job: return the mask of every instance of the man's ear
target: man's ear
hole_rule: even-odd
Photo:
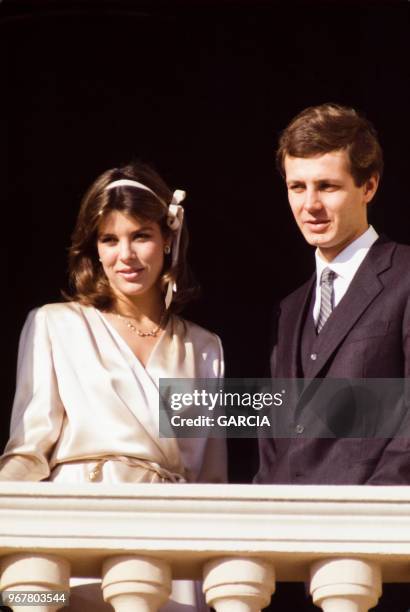
[[[370,203],[377,191],[379,183],[380,178],[378,174],[373,174],[370,178],[366,180],[363,186],[364,188],[363,194],[364,196],[364,200],[366,204]]]

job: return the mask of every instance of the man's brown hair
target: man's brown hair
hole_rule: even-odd
[[[327,103],[317,106],[312,106],[305,109],[294,118],[280,136],[276,159],[278,168],[282,176],[285,177],[284,162],[286,156],[306,158],[322,155],[337,150],[346,150],[350,161],[350,171],[357,186],[361,186],[372,176],[376,174],[381,177],[383,170],[383,156],[375,128],[366,118],[358,113],[355,109],[331,103]]]

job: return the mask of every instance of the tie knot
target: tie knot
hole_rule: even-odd
[[[332,270],[330,268],[326,267],[322,272],[320,282],[321,285],[327,284],[325,285],[331,285],[336,277],[336,273]]]

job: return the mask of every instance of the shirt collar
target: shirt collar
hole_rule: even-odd
[[[367,254],[370,248],[379,236],[371,225],[365,232],[346,247],[329,263],[322,259],[317,248],[315,254],[317,278],[319,283],[322,271],[327,267],[334,271],[338,276],[344,278],[348,283],[352,280],[360,265]]]

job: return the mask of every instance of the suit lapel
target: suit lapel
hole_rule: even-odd
[[[392,254],[395,248],[395,243],[390,242],[380,239],[372,246],[353,279],[347,292],[329,318],[324,328],[325,333],[319,335],[317,346],[317,361],[311,361],[310,366],[305,373],[305,378],[313,378],[317,376],[337,349],[340,344],[354,326],[359,318],[384,288],[378,274],[391,266]]]
[[[310,280],[305,283],[292,297],[292,303],[288,311],[288,318],[284,327],[285,337],[282,341],[281,362],[279,370],[283,372],[284,377],[296,378],[301,377],[300,358],[300,347],[303,328],[309,308],[311,296],[315,284],[316,274],[313,274]],[[290,346],[285,339],[290,338]]]

